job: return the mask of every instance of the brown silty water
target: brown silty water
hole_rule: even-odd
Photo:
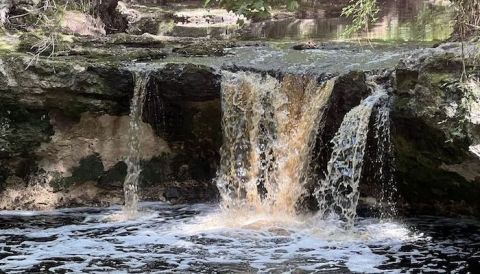
[[[129,134],[129,144],[128,142],[129,149],[128,154],[126,157],[127,171],[127,175],[124,182],[124,194],[125,198],[124,213],[126,218],[134,218],[138,212],[138,204],[139,200],[138,193],[138,187],[141,170],[140,162],[141,158],[140,139],[140,125],[142,121],[143,106],[146,94],[146,85],[148,81],[148,73],[144,72],[135,72],[135,81],[134,94],[131,102],[130,111]]]
[[[324,112],[333,87],[333,79],[322,83],[316,77],[310,76],[286,75],[280,80],[268,75],[262,75],[251,72],[223,72],[222,88],[223,126],[224,142],[221,152],[222,157],[217,182],[223,201],[223,207],[240,210],[252,210],[263,213],[295,215],[297,201],[304,192],[304,185],[308,177],[307,170],[310,154],[318,128],[318,124]]]

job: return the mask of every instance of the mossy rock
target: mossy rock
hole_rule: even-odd
[[[235,42],[204,42],[200,43],[196,43],[179,47],[173,49],[172,52],[184,56],[222,56],[226,55],[225,48],[230,48],[235,46]]]
[[[155,37],[151,35],[134,35],[122,33],[111,35],[107,41],[107,44],[118,45],[122,45],[128,47],[136,47],[157,48],[164,48],[165,46],[164,41],[160,40]]]
[[[122,188],[123,186],[123,182],[124,182],[127,175],[127,168],[128,168],[125,162],[121,161],[116,164],[102,175],[99,180],[99,185],[104,188]]]
[[[3,157],[11,157],[21,155],[31,155],[41,143],[50,141],[50,136],[54,134],[52,126],[50,124],[48,113],[46,110],[26,108],[20,105],[6,104],[0,103],[0,122],[2,123],[0,126],[0,150]]]
[[[473,160],[472,155],[469,150],[472,141],[469,122],[466,118],[470,113],[464,102],[468,95],[460,83],[463,66],[461,59],[450,53],[446,53],[419,59],[412,65],[396,68],[395,100],[392,112],[393,128],[393,141],[395,150],[396,174],[399,191],[403,199],[408,205],[410,212],[414,214],[459,214],[480,215],[480,203],[478,199],[480,192],[480,183],[469,181],[461,174],[447,170],[445,166],[461,166]],[[467,72],[475,69],[467,66]]]
[[[402,197],[410,206],[412,211],[418,210],[418,214],[424,213],[433,214],[452,214],[456,213],[471,214],[480,209],[480,203],[478,199],[480,192],[480,185],[468,181],[459,174],[442,169],[442,164],[460,164],[465,160],[469,158],[467,142],[447,142],[445,135],[440,130],[431,127],[417,119],[402,119],[394,118],[395,123],[393,143],[394,143],[396,174],[399,190]],[[467,206],[455,208],[455,204],[459,205],[466,203]],[[421,209],[415,205],[421,205]]]
[[[57,178],[50,181],[50,186],[53,187],[54,191],[58,191],[67,189],[75,184],[80,183],[91,181],[97,182],[104,173],[104,167],[100,157],[97,153],[84,158],[80,160],[78,167],[73,168],[71,176],[63,178],[57,176]]]
[[[35,33],[31,32],[28,32],[21,35],[19,39],[20,41],[18,46],[18,50],[22,52],[29,52],[34,54],[38,54],[42,56],[53,56],[59,52],[68,51],[72,45],[72,41],[65,36],[59,34],[51,33],[48,35],[39,32]]]

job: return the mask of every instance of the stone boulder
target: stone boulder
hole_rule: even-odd
[[[462,60],[460,46],[447,44],[435,49],[423,51],[400,64],[396,67],[395,100],[392,114],[393,124],[393,140],[395,151],[396,174],[399,193],[403,201],[404,209],[413,214],[457,214],[480,215],[480,156],[478,149],[480,142],[480,130],[478,100],[480,99],[478,82],[473,79],[477,79],[480,73],[475,65],[475,59],[470,57],[478,49],[466,47],[466,59]],[[467,81],[461,79],[468,74],[472,79]]]

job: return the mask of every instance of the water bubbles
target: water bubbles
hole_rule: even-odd
[[[297,202],[305,191],[304,186],[308,176],[307,171],[314,142],[320,121],[333,88],[333,82],[319,83],[315,77],[292,75],[286,75],[280,80],[268,75],[263,75],[251,72],[224,72],[222,82],[222,101],[224,141],[221,151],[221,166],[219,171],[220,191],[224,203],[240,204],[284,214],[295,215]],[[229,196],[233,193],[225,189],[225,180],[238,192],[246,192],[236,198],[242,201],[233,201]]]
[[[134,93],[131,104],[130,109],[129,138],[129,145],[128,143],[129,150],[125,160],[127,167],[127,175],[124,182],[124,189],[125,201],[124,212],[127,218],[135,218],[138,212],[138,204],[139,200],[138,193],[138,184],[141,171],[140,161],[141,159],[140,138],[141,134],[140,129],[140,125],[142,121],[143,108],[146,95],[146,87],[149,77],[149,73],[142,71],[135,72],[135,82]]]
[[[332,141],[333,147],[333,151],[327,167],[328,172],[325,178],[316,189],[315,195],[319,203],[320,211],[324,214],[336,213],[346,221],[346,228],[352,228],[356,216],[356,212],[359,195],[358,188],[361,176],[371,115],[375,107],[383,107],[388,97],[385,87],[375,86],[377,91],[362,101],[360,105],[354,108],[346,114],[340,127]],[[383,127],[387,118],[383,117],[381,121],[375,123],[375,127]],[[389,108],[384,108],[385,112],[389,112]]]

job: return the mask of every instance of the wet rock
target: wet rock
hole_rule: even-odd
[[[396,70],[396,96],[393,111],[393,138],[399,191],[409,212],[417,214],[423,213],[480,215],[480,204],[477,198],[480,194],[480,169],[475,168],[480,165],[480,157],[471,151],[479,142],[480,124],[471,119],[473,110],[470,106],[473,99],[470,90],[461,83],[462,61],[458,55],[460,51],[458,46],[445,46],[414,57],[416,61],[408,60],[398,66]],[[475,75],[479,73],[467,57],[466,65],[467,73]]]
[[[164,41],[159,39],[154,36],[146,34],[140,35],[132,35],[130,34],[121,33],[110,36],[106,43],[109,44],[118,45],[122,45],[128,47],[138,47],[157,48],[161,48],[165,47]]]
[[[78,118],[81,113],[88,110],[93,111],[101,111],[114,114],[129,112],[129,103],[133,88],[133,77],[131,72],[112,63],[95,63],[84,60],[64,58],[54,59],[41,59],[36,61],[25,55],[13,54],[1,57],[4,68],[0,73],[0,83],[5,83],[0,88],[0,99],[6,103],[19,104],[37,109],[54,109],[61,110],[67,115]]]
[[[165,191],[163,195],[167,201],[174,203],[191,203],[213,201],[219,198],[218,191],[215,185],[211,182],[202,182],[191,180],[192,181],[176,182],[167,185]]]
[[[52,115],[51,121],[55,131],[50,142],[43,143],[41,147],[35,151],[39,160],[39,167],[49,174],[58,174],[56,185],[61,189],[67,188],[72,185],[88,181],[103,182],[107,183],[107,188],[113,185],[121,185],[123,181],[121,177],[123,165],[118,163],[125,161],[129,151],[129,116],[121,116],[99,115],[90,113],[84,113],[79,121],[66,120],[61,114]],[[163,155],[168,155],[172,153],[168,143],[156,135],[150,126],[145,123],[141,123],[138,130],[141,150],[141,160],[146,162]],[[160,167],[152,163],[151,169]],[[168,159],[173,156],[164,156]],[[117,182],[113,181],[116,177]]]
[[[140,183],[141,187],[150,187],[158,185],[162,185],[163,182],[168,182],[176,179],[175,173],[174,171],[175,167],[174,160],[173,160],[175,156],[166,154],[164,154],[151,158],[153,159],[146,160],[141,163],[142,170],[140,178]]]
[[[223,56],[226,54],[225,49],[235,46],[235,44],[231,42],[200,42],[195,44],[186,45],[181,47],[173,48],[172,52],[179,54],[183,56]]]
[[[125,158],[128,153],[129,110],[130,98],[133,93],[133,74],[116,63],[107,62],[94,64],[84,58],[67,63],[68,58],[43,59],[24,70],[27,61],[23,55],[2,56],[2,62],[7,65],[0,75],[2,107],[0,113],[0,141],[1,147],[0,194],[2,208],[45,209],[59,207],[85,205],[106,205],[122,202],[122,187],[126,174]],[[141,188],[150,189],[154,198],[163,200],[164,187],[171,181],[186,182],[193,180],[209,180],[214,176],[219,158],[218,152],[221,142],[219,77],[212,69],[203,66],[172,64],[151,74],[144,114],[144,123],[140,124],[140,135],[142,173],[140,179]],[[179,183],[180,195],[176,200],[180,202],[209,200],[213,188],[204,183]],[[187,193],[187,186],[195,193]]]
[[[176,187],[170,187],[168,188],[167,188],[164,194],[164,197],[168,200],[177,200],[180,196],[179,189]]]
[[[59,180],[53,180],[49,183],[55,192],[56,191],[64,190],[70,188],[74,184],[78,183],[82,183],[90,181],[98,181],[104,172],[104,167],[99,154],[92,154],[80,160],[77,167],[72,168],[71,172],[71,176],[62,178]]]
[[[103,172],[99,180],[98,179],[99,184],[106,188],[118,189],[123,187],[123,183],[127,174],[127,165],[122,161],[116,164],[111,168],[107,171]]]
[[[48,141],[53,134],[53,130],[49,122],[48,113],[44,110],[34,109],[10,104],[0,103],[0,160],[16,156],[30,155],[42,142]]]
[[[104,47],[106,48],[79,47],[71,48],[64,52],[60,52],[55,55],[58,56],[73,56],[71,57],[79,56],[93,61],[96,60],[101,59],[105,61],[122,62],[151,61],[165,58],[168,54],[163,50],[152,48],[128,48],[121,46],[119,47]]]
[[[181,181],[190,179],[199,180],[208,180],[214,177],[219,160],[219,149],[222,143],[220,89],[220,76],[208,67],[190,64],[167,64],[163,69],[152,74],[148,86],[148,92],[143,114],[143,120],[150,124],[158,135],[163,137],[169,142],[176,153],[172,160],[170,168],[155,172],[157,179],[164,178],[174,178]]]
[[[156,87],[159,93],[164,97],[171,100],[200,101],[212,100],[220,97],[220,76],[212,68],[200,65],[190,64],[167,64],[163,69],[151,75],[152,82],[149,84]]]
[[[311,210],[315,210],[317,206],[317,202],[313,194],[315,188],[321,181],[324,177],[329,159],[333,149],[333,144],[330,143],[338,130],[342,122],[345,115],[353,108],[359,104],[361,100],[367,97],[369,93],[366,83],[366,76],[364,72],[353,71],[340,76],[336,80],[328,104],[325,114],[319,122],[319,129],[314,146],[312,156],[311,165],[310,169],[313,175],[306,187],[308,192],[301,200],[301,207],[306,208]]]
[[[313,42],[306,42],[308,43],[297,44],[299,45],[294,45],[292,48],[295,50],[301,50],[316,49],[320,48],[320,46]]]

